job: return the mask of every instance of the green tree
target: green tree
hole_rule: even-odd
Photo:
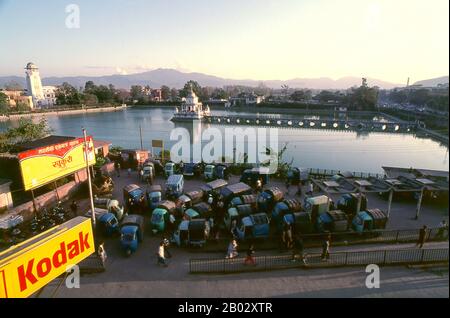
[[[37,139],[42,138],[50,134],[52,130],[49,127],[46,120],[43,116],[38,123],[34,123],[31,118],[20,118],[17,127],[10,128],[0,135],[0,151],[4,152],[13,151],[16,145],[26,142],[32,141]]]
[[[174,101],[178,99],[179,97],[179,93],[178,89],[174,88],[172,88],[170,93],[170,97],[172,101]]]
[[[311,99],[312,94],[310,90],[297,90],[290,96],[291,100],[296,101],[302,101]]]
[[[138,100],[142,98],[143,96],[143,90],[142,86],[138,85],[133,85],[132,87],[131,85],[130,94],[132,99],[134,100]]]
[[[93,81],[87,81],[85,84],[84,92],[87,93],[91,93],[95,90],[96,86]]]
[[[161,88],[161,94],[162,100],[168,100],[170,98],[171,92],[170,88],[168,86],[164,85]]]
[[[8,99],[7,95],[1,92],[0,93],[0,114],[7,113],[9,110],[9,106]]]
[[[202,91],[202,87],[196,81],[190,80],[185,84],[183,89],[180,91],[179,96],[182,97],[186,97],[190,91],[192,89],[197,96],[201,99]]]
[[[80,104],[81,102],[81,95],[78,91],[78,90],[68,83],[64,82],[61,86],[58,87],[55,93],[57,102],[57,104],[62,105],[73,105]]]

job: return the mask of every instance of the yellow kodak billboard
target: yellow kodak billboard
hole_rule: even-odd
[[[0,253],[0,298],[19,298],[28,297],[43,287],[71,267],[95,252],[92,226],[89,218],[81,217],[77,217],[65,223],[51,229],[5,251]]]
[[[46,184],[57,179],[75,172],[81,169],[85,168],[84,138],[79,138],[64,142],[19,153],[18,156],[25,190],[30,190]],[[89,165],[95,164],[95,157],[93,145],[93,140],[90,135],[88,138],[88,157]]]

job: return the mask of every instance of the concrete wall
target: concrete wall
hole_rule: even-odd
[[[83,182],[87,180],[87,175],[85,169],[75,173],[75,181],[70,182],[61,186],[57,189],[59,198],[63,201],[68,199],[74,195],[83,183]],[[33,203],[34,202],[30,201],[15,207],[7,210],[7,212],[0,216],[0,220],[5,217],[8,217],[12,215],[22,215],[25,221],[32,219],[34,212]],[[48,207],[56,204],[58,199],[57,199],[55,191],[52,191],[35,198],[36,206],[38,210],[44,207]]]

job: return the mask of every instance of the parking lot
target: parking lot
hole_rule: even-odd
[[[226,250],[221,253],[192,253],[184,249],[171,248],[172,257],[167,268],[159,267],[156,263],[156,252],[161,237],[153,236],[147,231],[143,242],[136,253],[127,258],[121,251],[118,238],[109,238],[104,242],[108,256],[105,272],[81,276],[81,289],[67,289],[63,283],[57,290],[59,281],[55,280],[45,288],[39,297],[218,297],[448,297],[448,270],[398,267],[386,267],[381,270],[381,288],[377,290],[365,288],[366,269],[355,267],[350,268],[294,269],[266,272],[219,275],[189,275],[189,259],[203,257],[224,257]],[[443,218],[448,219],[448,208],[424,204],[419,220],[414,220],[416,203],[412,201],[398,202],[394,200],[388,225],[388,229],[402,229],[418,228],[425,224],[435,228]],[[129,176],[123,170],[120,177],[114,176],[115,188],[113,196],[122,200],[122,187],[130,183],[138,183],[145,189],[145,184],[139,182],[135,171]],[[368,245],[331,247],[333,251],[356,250],[368,250],[384,248],[412,248],[414,244],[391,245]],[[386,209],[387,201],[377,195],[368,195],[370,208]],[[202,184],[204,180],[186,180],[185,190],[191,190]],[[88,207],[88,199],[79,200],[81,215]],[[424,247],[448,247],[448,242],[430,243]],[[279,251],[256,251],[257,255],[277,255]],[[270,183],[286,190],[283,183],[275,181]],[[292,186],[287,197],[294,197],[296,189]],[[164,186],[165,180],[159,177],[155,182]],[[232,177],[229,183],[237,182],[237,177]],[[306,252],[318,252],[317,248]]]

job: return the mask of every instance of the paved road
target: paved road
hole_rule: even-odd
[[[158,238],[147,236],[137,252],[129,258],[125,258],[120,249],[118,239],[110,239],[105,242],[108,254],[107,269],[104,273],[81,276],[81,289],[68,289],[63,285],[56,292],[55,297],[449,297],[449,283],[448,270],[435,270],[409,269],[405,267],[385,267],[381,269],[381,289],[366,289],[365,284],[366,275],[364,267],[312,269],[305,270],[297,269],[265,272],[219,275],[189,275],[188,270],[189,257],[223,257],[225,253],[191,253],[182,249],[174,249],[169,268],[161,268],[156,265],[155,253],[159,242]],[[448,208],[425,206],[418,222],[412,219],[415,213],[415,202],[394,202],[389,228],[417,228],[424,224],[435,227],[444,217],[448,219]],[[413,248],[413,243],[404,245],[364,245],[332,248],[332,251],[350,250],[371,250],[385,248]],[[125,177],[125,173],[119,178],[115,178],[116,187],[114,195],[118,198],[122,197],[121,190],[124,185],[136,181],[138,176]],[[388,203],[374,194],[369,197],[369,207],[378,207],[383,209]],[[43,290],[41,297],[50,297],[59,282],[55,280]],[[193,180],[186,183],[188,189],[198,186],[202,181]],[[448,243],[430,243],[425,247],[448,247]],[[275,251],[261,252],[257,251],[258,255],[273,254]],[[80,202],[83,211],[87,205],[86,200]],[[316,248],[306,252],[318,252]],[[285,189],[284,185],[278,183],[281,189]],[[162,184],[163,180],[159,178],[158,183]],[[295,190],[291,189],[293,195]]]

